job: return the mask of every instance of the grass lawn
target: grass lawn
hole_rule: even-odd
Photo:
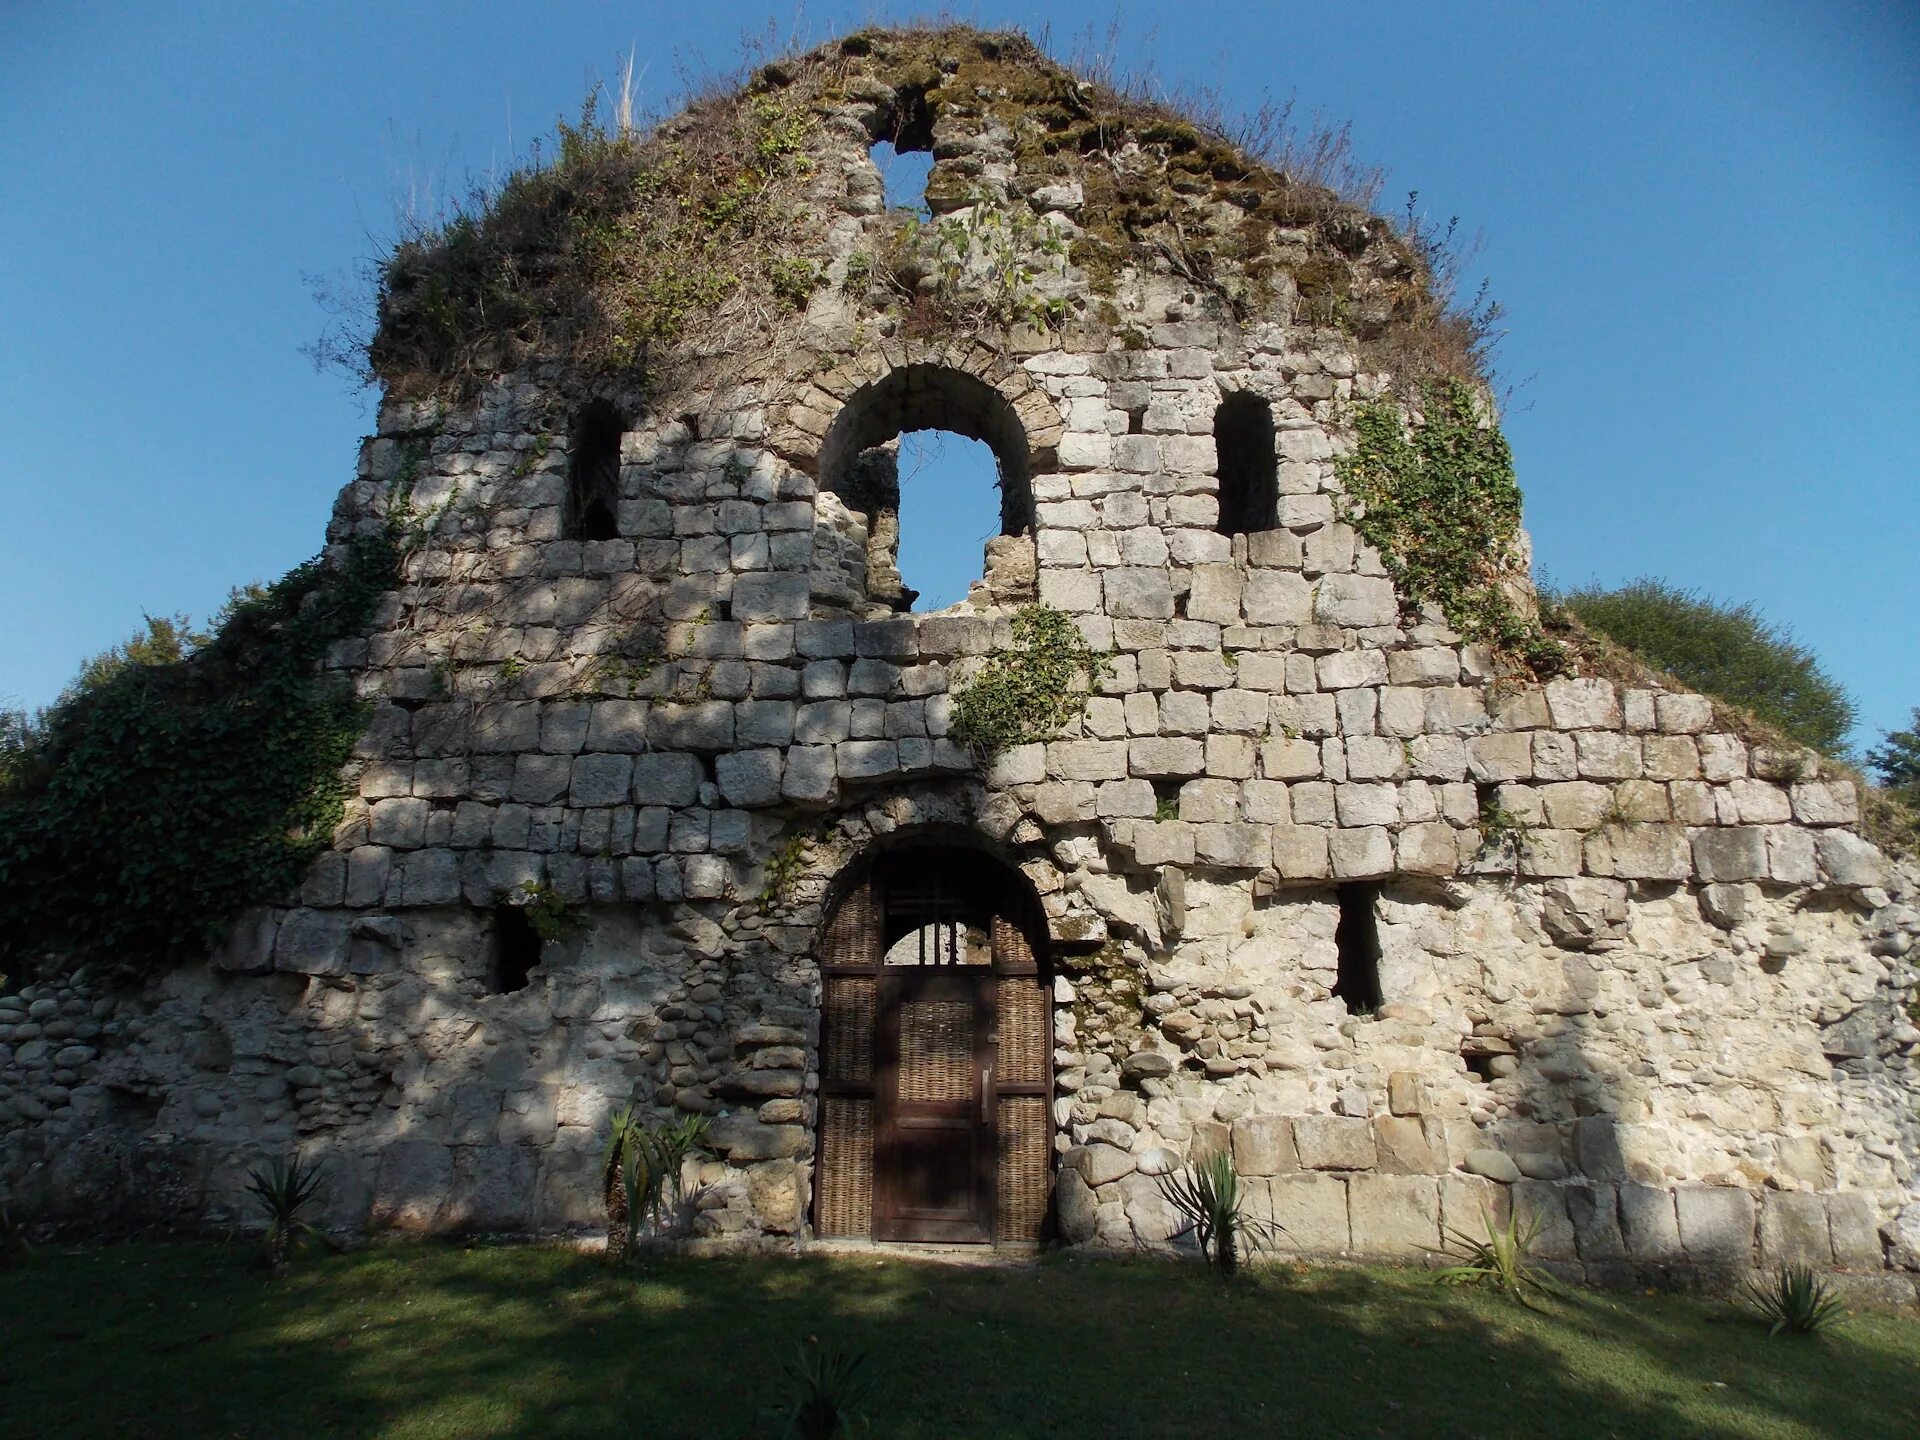
[[[1920,1321],[1857,1314],[1818,1339],[1775,1338],[1725,1305],[1676,1296],[1586,1296],[1535,1315],[1484,1293],[1445,1289],[1417,1271],[1260,1271],[1224,1291],[1198,1267],[1145,1261],[1058,1261],[1011,1269],[952,1267],[858,1256],[659,1261],[646,1273],[612,1271],[592,1257],[548,1247],[393,1246],[334,1256],[306,1255],[278,1277],[260,1271],[251,1247],[198,1244],[39,1252],[0,1276],[0,1436],[439,1437],[564,1436],[650,1440],[783,1435],[795,1388],[782,1370],[807,1340],[866,1352],[870,1437],[1442,1436],[1849,1437],[1920,1435]]]

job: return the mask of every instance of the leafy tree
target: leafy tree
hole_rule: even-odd
[[[1783,630],[1768,623],[1751,603],[1731,605],[1654,578],[1640,578],[1614,590],[1589,585],[1553,597],[1587,626],[1701,692],[1746,709],[1792,739],[1828,754],[1840,751],[1857,715],[1854,704],[1843,688],[1822,670],[1815,656]]]
[[[1920,707],[1912,713],[1912,729],[1882,733],[1886,742],[1867,751],[1866,764],[1878,775],[1881,784],[1887,789],[1902,792],[1916,805],[1920,805]]]
[[[12,973],[92,963],[128,975],[204,956],[242,909],[290,890],[330,838],[343,804],[340,771],[364,725],[364,710],[345,680],[320,668],[330,643],[360,630],[393,577],[397,551],[393,536],[358,539],[339,564],[304,564],[273,585],[236,592],[210,633],[196,632],[182,620],[149,618],[146,632],[87,665],[61,698],[38,716],[0,715],[0,968]]]

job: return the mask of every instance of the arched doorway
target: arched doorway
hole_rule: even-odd
[[[818,953],[823,975],[822,1082],[814,1222],[819,1235],[927,1242],[1033,1242],[1043,1238],[1051,1191],[1051,1012],[1042,917],[1031,887],[1020,873],[985,852],[961,845],[922,841],[890,848],[848,875],[820,933]]]

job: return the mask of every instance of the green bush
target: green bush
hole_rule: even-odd
[[[1024,607],[1012,618],[1013,647],[995,647],[969,682],[954,693],[950,737],[984,761],[1014,746],[1044,740],[1083,712],[1090,687],[1110,671],[1110,657],[1092,650],[1069,615],[1041,604]]]
[[[1884,743],[1869,750],[1866,757],[1867,766],[1873,770],[1884,788],[1903,795],[1913,804],[1920,805],[1920,707],[1912,712],[1912,728],[1908,730],[1883,732]]]
[[[1700,692],[1745,709],[1792,740],[1829,754],[1841,750],[1856,717],[1854,704],[1842,688],[1822,670],[1813,654],[1763,619],[1751,603],[1731,605],[1654,578],[1641,578],[1614,590],[1592,585],[1561,594],[1555,598],[1587,626]]]
[[[27,974],[39,967],[90,964],[123,975],[149,973],[208,954],[241,910],[293,892],[314,856],[329,845],[345,801],[340,772],[364,726],[364,710],[344,681],[319,669],[329,644],[362,631],[395,570],[396,540],[383,534],[358,541],[338,567],[310,561],[274,584],[237,595],[211,636],[155,629],[84,669],[79,681],[37,721],[14,721],[0,746],[0,970]]]

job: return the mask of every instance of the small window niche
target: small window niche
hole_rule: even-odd
[[[1336,930],[1337,974],[1333,995],[1343,1001],[1350,1014],[1372,1016],[1382,1003],[1379,967],[1381,952],[1376,912],[1378,888],[1370,885],[1344,885],[1338,888],[1339,918]]]
[[[625,423],[618,411],[606,400],[595,400],[581,411],[573,430],[569,466],[569,486],[565,516],[565,535],[571,540],[604,541],[618,538],[618,508],[620,497],[620,452]]]
[[[487,981],[490,994],[512,994],[526,989],[531,982],[531,973],[542,959],[542,941],[523,907],[502,904],[494,908]]]
[[[1218,531],[1229,536],[1273,530],[1278,526],[1278,485],[1274,422],[1270,402],[1259,396],[1241,391],[1225,397],[1215,411],[1214,434],[1216,443],[1219,509]]]

